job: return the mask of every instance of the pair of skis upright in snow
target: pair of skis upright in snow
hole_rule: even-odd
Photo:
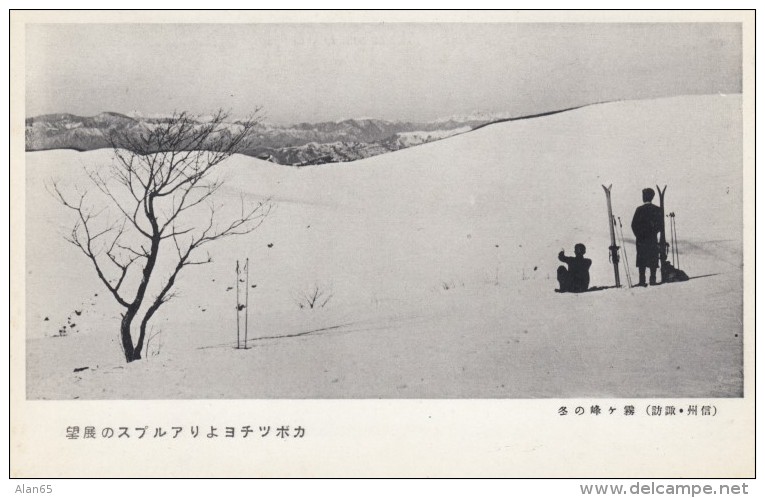
[[[616,219],[613,215],[611,201],[611,191],[612,185],[606,186],[602,185],[606,195],[608,211],[610,238],[611,244],[609,248],[609,258],[614,267],[615,287],[621,287],[620,279],[619,266],[620,257],[619,252],[620,247],[616,243]],[[624,257],[624,268],[628,286],[632,288],[632,282],[627,255],[625,250]],[[625,244],[624,239],[623,229],[620,216],[619,219],[619,236],[623,248]]]
[[[610,260],[614,267],[615,287],[621,287],[619,269],[619,252],[620,246],[616,246],[616,219],[613,215],[611,201],[611,191],[612,185],[606,186],[602,184],[606,197],[607,202],[610,236],[611,244],[609,248],[610,254]],[[663,270],[667,261],[667,252],[669,244],[666,242],[664,204],[664,198],[667,186],[665,185],[663,189],[657,185],[656,187],[660,200],[661,217],[662,221],[659,234],[660,258],[660,264]],[[677,263],[679,268],[679,254],[676,248],[677,241],[674,226],[674,212],[670,214],[672,219],[673,257],[677,254]],[[624,263],[628,286],[632,288],[632,281],[627,256],[625,250],[624,257],[625,255]],[[619,218],[619,228],[621,239],[622,247],[625,245],[621,218]],[[664,272],[662,272],[662,282],[664,282]]]
[[[611,192],[612,184],[607,187],[603,184],[602,186],[605,192],[607,202],[610,237],[611,244],[609,248],[610,253],[609,258],[612,263],[614,268],[615,286],[617,287],[621,287],[619,269],[619,246],[616,245],[615,228],[615,221],[612,210],[611,199]]]

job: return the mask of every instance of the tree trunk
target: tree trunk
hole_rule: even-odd
[[[143,347],[145,328],[147,317],[141,325],[140,336],[135,348],[133,344],[130,332],[130,326],[142,304],[158,254],[160,239],[159,235],[155,235],[152,240],[150,251],[145,268],[144,267],[142,280],[139,285],[136,296],[132,304],[127,310],[123,318],[121,330],[122,341],[126,359],[128,363],[137,360],[141,359],[141,351]],[[149,217],[155,230],[155,234],[157,233],[156,223],[153,217]],[[149,313],[153,314],[153,310]]]
[[[146,330],[149,322],[161,305],[165,302],[164,300],[167,294],[172,287],[178,274],[186,262],[188,257],[188,252],[186,256],[182,257],[164,287],[155,300],[146,312],[141,322],[139,332],[139,337],[134,352],[139,357],[136,359],[140,359],[140,355],[143,347],[146,335]]]
[[[146,331],[148,323],[152,316],[159,306],[155,304],[151,307],[150,307],[140,324],[139,337],[135,349],[135,354],[137,354],[139,360],[144,343],[146,335]]]
[[[131,333],[131,324],[137,313],[137,309],[129,308],[123,316],[120,329],[121,340],[126,361],[129,363],[141,358],[140,351],[134,348]]]

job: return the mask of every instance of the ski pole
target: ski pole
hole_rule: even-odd
[[[675,213],[673,212],[671,213],[672,219],[673,241],[673,249],[675,253],[675,258],[677,265],[678,269],[679,267],[679,252],[677,246],[677,235],[676,228]]]
[[[628,286],[632,287],[631,273],[629,269],[629,263],[627,254],[625,238],[624,238],[622,222],[620,217],[618,218],[620,230],[620,234],[622,241],[622,245],[624,252],[625,265],[625,269],[628,281]]]
[[[677,257],[678,269],[680,268],[679,259],[679,241],[677,233],[676,222],[676,218],[675,221],[675,229],[676,245]]]
[[[239,281],[240,271],[239,260],[237,260],[236,265],[236,310],[237,332],[237,349],[241,348],[240,347],[240,327],[239,306],[240,302],[239,293],[240,286],[239,285]]]
[[[617,235],[621,244],[620,250],[621,249],[623,249],[623,240],[622,240],[620,232],[617,231]],[[624,259],[621,261],[626,271],[626,260]],[[616,218],[615,216],[613,220],[614,226],[616,226]],[[629,276],[626,276],[627,282],[629,287]]]
[[[672,244],[673,260],[673,264],[677,264],[676,257],[676,244],[675,223],[674,212],[670,212],[671,228],[671,238]]]
[[[673,222],[672,213],[669,213],[666,217],[670,219],[670,234],[672,261],[674,266],[676,264],[675,257],[675,251],[674,230],[674,226]]]
[[[676,263],[675,259],[674,234],[674,229],[672,217],[672,213],[671,212],[665,217],[669,218],[670,222],[670,236],[671,248],[672,262],[674,266]]]
[[[672,220],[671,213],[665,216],[665,218],[669,218],[670,220],[670,229],[671,251],[672,261],[673,267],[675,264],[674,240],[674,234]]]
[[[628,286],[631,288],[632,284],[631,274],[629,268],[628,256],[627,255],[625,239],[624,238],[622,222],[620,216],[618,218],[620,233],[621,242],[623,250],[624,256],[624,263]]]
[[[675,240],[674,245],[676,253],[677,259],[677,269],[681,268],[680,267],[679,260],[679,249],[677,245],[678,243],[677,231],[676,224],[676,217],[674,212],[671,213],[672,217],[672,222],[674,234],[674,238]]]
[[[249,258],[247,258],[245,264],[246,281],[245,282],[245,324],[244,329],[245,333],[244,338],[244,349],[247,349],[248,333],[248,316],[249,304],[248,300],[249,286]]]
[[[656,189],[659,195],[660,199],[661,216],[662,224],[659,235],[660,235],[660,259],[662,262],[667,260],[667,253],[668,245],[666,241],[665,226],[665,206],[664,199],[667,186],[665,185],[664,189],[662,189],[656,184]]]
[[[625,259],[627,262],[627,266],[628,270],[627,273],[629,277],[629,281],[631,288],[633,284],[633,282],[631,276],[631,272],[629,269],[630,267],[628,259],[626,253],[626,241],[624,240],[623,229],[622,227],[622,232],[623,246],[625,246]],[[621,219],[620,221],[620,228],[621,226]]]

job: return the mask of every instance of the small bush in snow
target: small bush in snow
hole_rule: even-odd
[[[315,284],[310,290],[298,294],[295,299],[297,306],[301,309],[313,309],[324,308],[332,298],[333,294],[330,289],[323,289],[319,284]]]

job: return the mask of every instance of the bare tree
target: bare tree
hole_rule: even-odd
[[[212,262],[209,255],[199,258],[198,249],[222,238],[250,233],[259,226],[270,211],[272,205],[266,200],[248,206],[241,196],[241,209],[221,223],[216,214],[222,206],[213,203],[213,197],[223,182],[211,174],[217,165],[244,147],[254,126],[260,121],[256,111],[249,120],[228,123],[227,113],[219,111],[213,116],[202,120],[183,112],[151,123],[141,131],[114,131],[110,136],[115,158],[109,166],[87,171],[91,183],[102,195],[106,208],[98,209],[90,199],[91,192],[78,190],[75,198],[67,197],[54,181],[50,191],[62,204],[76,213],[77,219],[67,240],[78,248],[91,262],[99,278],[123,310],[120,331],[121,343],[127,363],[140,359],[148,323],[161,306],[174,296],[172,289],[180,272],[184,267]],[[160,284],[156,296],[147,299],[147,290],[156,270],[161,249],[169,247],[174,263],[165,281]],[[137,340],[133,342],[132,326],[143,305],[145,309],[138,331]]]

